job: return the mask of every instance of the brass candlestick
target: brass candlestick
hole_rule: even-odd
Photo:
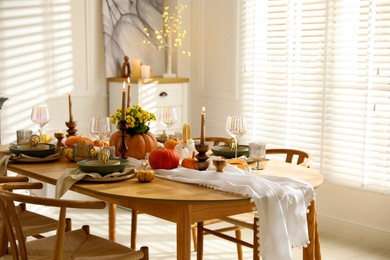
[[[127,158],[126,154],[128,150],[127,147],[125,139],[126,137],[127,124],[126,120],[122,120],[120,121],[121,139],[121,143],[119,148],[119,152],[121,153],[123,159],[125,159]]]
[[[198,160],[197,161],[195,164],[197,170],[202,171],[206,170],[208,167],[210,162],[208,160],[209,156],[205,153],[207,153],[209,149],[209,145],[205,143],[195,143],[195,148],[198,152],[198,154],[194,157]]]
[[[65,123],[68,128],[66,131],[68,134],[67,133],[66,137],[72,136],[75,136],[77,132],[76,125],[77,127],[77,123],[74,121],[67,121],[69,122],[65,122]]]
[[[62,143],[62,139],[65,138],[65,133],[61,132],[57,132],[55,133],[54,134],[54,135],[57,140],[57,147],[61,147],[65,145]]]

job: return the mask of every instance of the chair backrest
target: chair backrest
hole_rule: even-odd
[[[231,140],[230,138],[220,137],[205,137],[205,139],[206,143],[210,143],[213,146],[217,146],[221,144],[224,145],[229,145]],[[197,138],[193,138],[194,141],[197,141],[201,139],[198,136]]]
[[[266,154],[268,155],[272,154],[277,155],[281,155],[285,156],[285,162],[292,163],[306,167],[310,167],[310,165],[313,159],[311,155],[309,153],[299,150],[295,149],[281,148],[272,148],[270,149],[266,149]]]
[[[27,203],[54,207],[58,207],[60,208],[58,225],[56,235],[57,235],[55,247],[53,250],[54,259],[61,259],[55,256],[62,256],[63,246],[63,242],[66,224],[66,208],[78,208],[101,209],[105,207],[105,203],[101,201],[85,201],[65,200],[37,197],[14,193],[9,190],[26,188],[27,189],[32,187],[37,183],[6,183],[1,184],[0,195],[0,211],[3,218],[3,225],[2,230],[6,230],[6,232],[2,232],[1,237],[3,245],[6,238],[10,244],[10,247],[13,259],[27,259],[26,239],[22,230],[21,222],[19,216],[20,212],[19,208],[15,205],[15,201]],[[39,182],[37,185],[42,185]]]

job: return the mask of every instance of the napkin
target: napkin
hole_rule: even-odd
[[[65,193],[65,192],[69,190],[72,185],[80,180],[84,179],[86,177],[91,177],[96,179],[101,178],[101,179],[108,178],[118,177],[128,175],[135,174],[139,168],[143,167],[143,162],[138,160],[134,158],[128,158],[129,163],[123,172],[115,172],[102,176],[98,173],[86,173],[82,171],[78,168],[70,168],[66,169],[64,174],[57,180],[56,185],[56,190],[55,194],[56,198],[62,197]]]
[[[174,181],[197,184],[218,190],[237,194],[252,198],[259,216],[260,248],[262,259],[281,260],[292,259],[291,246],[304,246],[309,243],[306,217],[307,209],[314,197],[314,190],[312,186],[305,182],[290,178],[282,177],[258,175],[248,173],[231,165],[227,165],[223,174],[217,172],[211,167],[200,175],[198,171],[181,167],[171,170],[155,170],[157,176]]]

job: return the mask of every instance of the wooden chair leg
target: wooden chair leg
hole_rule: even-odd
[[[237,243],[236,242],[237,252],[238,260],[243,260],[243,258],[242,245]],[[242,240],[242,238],[241,229],[239,228],[238,227],[235,231],[235,233],[236,239],[241,240]]]
[[[66,232],[72,231],[72,223],[71,218],[66,218],[65,221],[66,224],[65,231]]]
[[[194,251],[195,253],[197,250],[197,226],[193,225],[191,228],[192,236]]]
[[[136,248],[136,244],[137,226],[137,222],[138,212],[136,210],[132,209],[131,229],[131,235],[130,240],[131,238],[131,243],[130,247],[135,250]]]
[[[204,237],[203,227],[204,223],[202,222],[198,222],[197,225],[197,260],[203,260],[203,235]]]
[[[260,260],[259,253],[260,255],[259,246],[260,248],[259,239],[259,233],[257,225],[257,222],[260,220],[257,218],[258,217],[254,218],[253,227],[253,260]]]

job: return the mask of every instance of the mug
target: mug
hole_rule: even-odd
[[[32,130],[23,129],[21,130],[17,130],[17,143],[18,145],[25,144],[29,144],[30,139],[32,135]]]
[[[90,159],[91,157],[91,147],[90,143],[75,143],[73,147],[74,149],[74,159],[76,162],[81,160]]]

